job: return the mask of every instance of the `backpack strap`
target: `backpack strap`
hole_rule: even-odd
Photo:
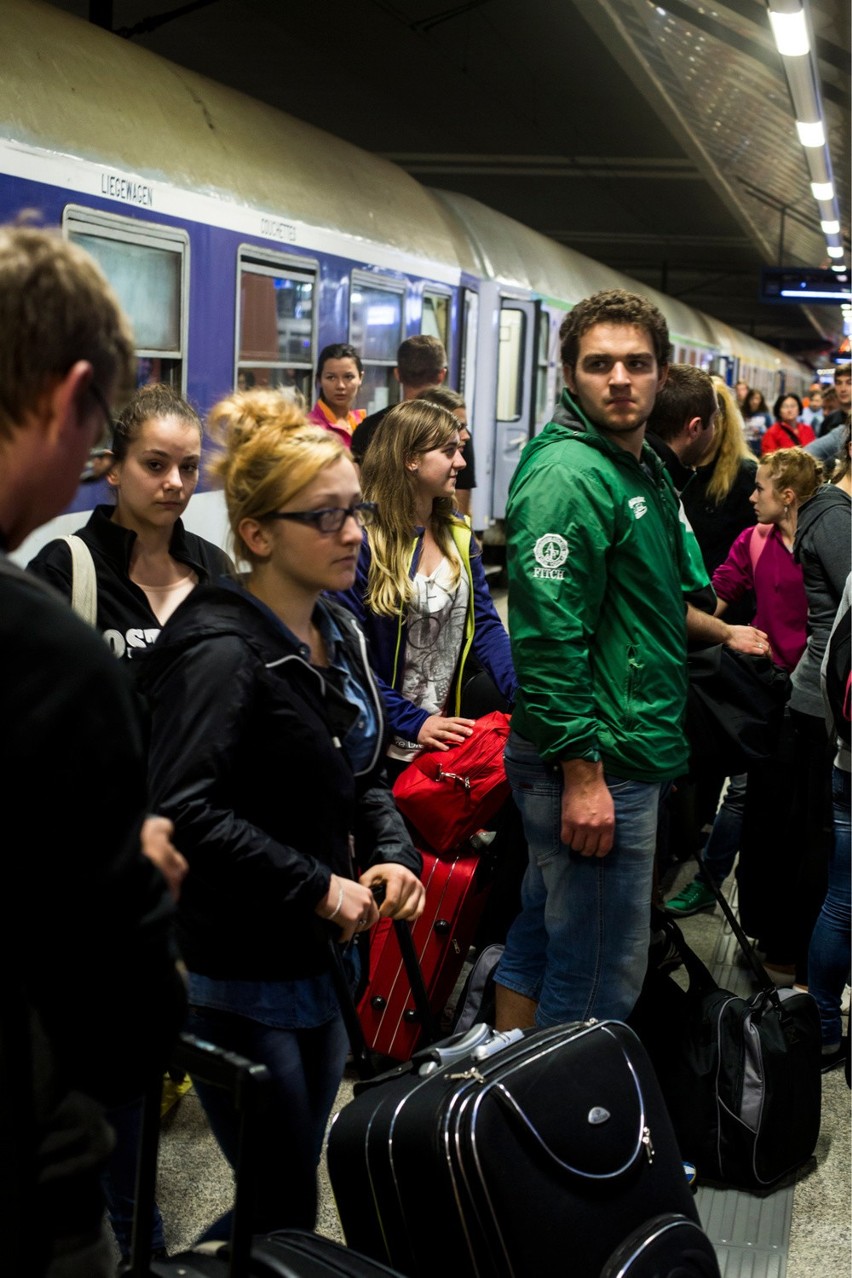
[[[94,560],[88,547],[78,535],[70,534],[63,538],[69,546],[72,562],[72,586],[71,605],[75,612],[90,625],[95,626],[97,615],[97,580]]]
[[[749,543],[749,552],[753,579],[760,558],[765,548],[774,525],[758,523],[754,528]]]

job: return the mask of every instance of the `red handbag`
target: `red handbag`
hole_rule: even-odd
[[[510,715],[496,710],[477,719],[472,734],[463,742],[444,751],[423,751],[397,778],[393,790],[398,808],[414,828],[422,841],[437,854],[452,852],[488,823],[508,797],[510,790],[504,767],[503,754],[510,727]]]

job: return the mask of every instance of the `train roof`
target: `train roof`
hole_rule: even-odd
[[[327,232],[352,243],[354,256],[371,257],[369,245],[421,265],[425,275],[436,265],[457,278],[464,272],[523,288],[567,308],[597,289],[622,286],[649,296],[665,314],[674,337],[740,357],[759,367],[802,372],[804,367],[781,352],[548,238],[468,197],[425,188],[401,168],[247,96],[211,81],[38,0],[5,0],[0,9],[0,135],[17,147],[79,158],[132,175]]]
[[[443,217],[423,187],[400,168],[264,104],[167,61],[112,34],[36,0],[4,0],[0,8],[0,135],[25,145],[71,155],[180,188],[339,233],[349,239],[390,247],[402,254],[457,266],[455,247]]]
[[[753,365],[774,370],[781,368],[801,374],[804,366],[775,348],[757,340],[704,313],[613,270],[464,195],[437,190],[432,193],[459,228],[459,238],[465,239],[474,251],[479,271],[485,276],[534,293],[567,308],[599,289],[621,287],[641,293],[657,305],[666,317],[673,340],[683,340],[730,355],[735,354]]]

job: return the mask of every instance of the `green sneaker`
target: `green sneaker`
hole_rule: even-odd
[[[666,903],[665,908],[666,913],[683,918],[714,907],[716,903],[716,897],[711,888],[696,879],[689,884]]]

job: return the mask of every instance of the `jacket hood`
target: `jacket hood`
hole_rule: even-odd
[[[576,440],[604,454],[620,467],[629,467],[638,464],[633,454],[615,444],[603,434],[585,414],[566,388],[563,392],[550,420],[540,433],[524,446],[515,476],[522,472],[540,449],[556,441]],[[657,478],[666,472],[662,462],[648,444],[643,444],[642,455],[642,464],[648,466]]]
[[[850,498],[834,484],[826,483],[820,487],[812,498],[799,510],[795,540],[797,545],[805,534],[813,530],[814,526],[828,510],[838,506],[844,506],[848,509],[850,505]]]
[[[143,678],[151,677],[161,664],[170,662],[176,653],[202,639],[235,635],[252,649],[263,664],[280,661],[289,646],[294,656],[300,656],[298,643],[291,640],[287,631],[276,623],[258,603],[236,583],[223,579],[220,584],[200,586],[189,595],[166,623],[155,645],[140,655],[140,666],[144,660]],[[318,605],[331,613],[343,635],[344,642],[358,644],[358,626],[349,611],[324,596]]]

